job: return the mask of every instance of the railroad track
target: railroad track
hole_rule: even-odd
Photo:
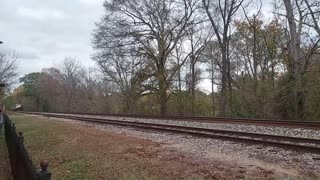
[[[198,117],[176,116],[166,116],[148,115],[126,114],[111,114],[79,113],[60,113],[60,112],[57,114],[84,115],[101,116],[128,117],[134,118],[155,119],[175,120],[180,121],[193,121],[197,122],[216,123],[227,123],[246,124],[250,124],[266,126],[277,126],[284,127],[303,128],[320,129],[320,122],[314,121],[303,121],[283,120],[261,119],[238,118],[234,118],[214,117]]]
[[[141,122],[136,122],[120,120],[115,120],[102,118],[90,117],[84,117],[80,115],[68,115],[49,113],[37,113],[25,113],[27,114],[44,115],[42,116],[61,118],[77,120],[89,122],[93,123],[108,124],[120,126],[132,127],[137,128],[150,130],[163,131],[182,134],[186,134],[194,136],[226,140],[250,144],[262,144],[268,146],[274,146],[288,149],[298,151],[308,152],[320,154],[320,139],[312,139],[299,137],[283,136],[264,134],[254,133],[235,131],[214,129],[194,127],[173,125],[162,124]]]

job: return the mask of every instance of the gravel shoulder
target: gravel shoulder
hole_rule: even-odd
[[[84,161],[84,166],[87,172],[82,172],[80,167],[82,174],[94,179],[125,179],[129,178],[144,179],[237,179],[243,178],[246,179],[261,179],[296,178],[320,178],[320,161],[317,154],[302,154],[295,152],[287,151],[277,148],[240,144],[232,142],[206,138],[196,138],[191,136],[138,130],[130,128],[125,128],[108,125],[99,125],[64,119],[50,118],[28,115],[23,116],[17,115],[11,117],[17,122],[17,127],[25,131],[25,140],[29,150],[34,158],[38,161],[42,158],[47,158],[51,163],[50,167],[56,177],[66,177],[74,172],[72,169],[74,161],[76,167]],[[39,133],[43,134],[40,137],[46,137],[46,143],[39,143],[39,139],[30,141],[39,137]],[[40,132],[30,135],[30,127],[35,131]],[[47,148],[48,144],[51,148]]]

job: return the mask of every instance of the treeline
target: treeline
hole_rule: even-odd
[[[40,73],[31,73],[20,80],[24,84],[17,89],[11,97],[16,102],[21,102],[27,108],[44,111],[93,112],[115,112],[157,114],[223,116],[294,119],[318,119],[320,115],[318,108],[320,104],[319,75],[319,54],[320,30],[319,26],[320,2],[316,0],[282,0],[270,2],[274,7],[272,19],[263,18],[262,7],[262,1],[238,0],[127,0],[112,0],[104,2],[105,14],[97,24],[93,34],[92,44],[95,51],[92,59],[98,64],[98,71],[84,70],[75,60],[69,59],[59,68],[49,68]],[[202,92],[199,88],[199,84],[204,78],[210,80],[211,92]]]
[[[123,96],[116,85],[104,79],[96,69],[86,69],[75,58],[66,58],[64,62],[58,67],[45,69],[41,72],[30,73],[19,79],[22,85],[15,89],[11,95],[7,97],[5,101],[6,105],[12,109],[14,108],[15,104],[22,104],[25,111],[65,112],[116,113],[124,113],[159,114],[159,110],[156,94],[148,93],[137,98],[135,102],[126,101],[126,97]],[[209,96],[203,92],[199,91],[197,93],[197,113],[204,115],[210,115],[211,111],[211,104]],[[168,104],[171,114],[177,114],[178,112],[176,108],[178,106],[176,98],[173,95]],[[190,94],[185,90],[181,95],[184,104],[187,104],[190,98]],[[186,115],[190,109],[190,105],[188,106],[183,106],[183,111]],[[130,103],[135,104],[132,107]]]

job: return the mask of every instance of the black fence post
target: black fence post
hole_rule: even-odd
[[[11,122],[10,130],[10,140],[12,143],[12,147],[13,147],[12,151],[13,155],[12,165],[13,169],[12,170],[12,174],[14,178],[15,179],[19,179],[19,170],[20,170],[18,161],[19,157],[19,152],[18,143],[16,137],[16,129],[15,124]]]
[[[23,134],[22,132],[17,133],[20,135],[18,137],[22,144],[24,143],[24,139]]]
[[[4,121],[5,137],[8,149],[9,156],[11,167],[11,172],[14,180],[51,180],[51,173],[47,170],[48,166],[48,161],[45,160],[41,161],[40,165],[41,169],[42,170],[38,171],[34,168],[33,163],[25,148],[24,144],[24,140],[23,133],[21,132],[17,133],[15,125],[8,117],[6,114],[0,114],[4,119]]]
[[[48,168],[49,164],[47,160],[42,160],[40,163],[41,171],[40,169],[39,176],[39,180],[51,180],[51,174],[48,170]]]

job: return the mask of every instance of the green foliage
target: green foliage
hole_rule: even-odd
[[[320,75],[319,71],[312,71],[314,72],[309,72],[305,77],[305,100],[306,106],[305,111],[306,119],[311,120],[319,120],[320,118],[320,109],[319,111],[320,103]]]
[[[17,95],[19,98],[20,103],[22,103],[25,109],[26,110],[37,111],[42,109],[48,111],[49,105],[50,104],[45,104],[48,102],[45,102],[41,103],[42,99],[41,98],[39,85],[42,78],[44,74],[39,72],[34,72],[28,74],[21,78],[20,77],[20,82],[23,83],[22,86],[21,90]],[[41,107],[41,104],[43,104],[43,107]]]
[[[185,91],[181,91],[183,92],[178,92],[174,95],[172,95],[170,99],[168,101],[168,114],[179,115],[191,115],[191,103],[190,99],[192,98],[191,92]],[[211,95],[209,94],[205,94],[204,92],[196,90],[195,95],[195,116],[211,116],[212,112]],[[182,108],[182,113],[179,113],[179,106],[183,107]],[[180,101],[182,102],[179,102],[179,98],[181,98]]]
[[[37,85],[41,77],[41,73],[37,72],[33,73],[30,73],[21,78],[20,77],[20,82],[23,83],[23,95],[26,96],[38,97]]]
[[[293,119],[294,106],[293,105],[294,95],[293,91],[294,87],[294,82],[291,76],[287,74],[280,78],[280,79],[278,82],[278,88],[275,100],[277,104],[275,107],[275,109],[276,113],[280,115],[282,118],[289,119]]]
[[[244,96],[243,97],[240,91],[235,91],[233,95],[233,103],[231,107],[232,109],[231,113],[232,112],[231,116],[233,117],[240,118],[251,118],[255,116],[255,114],[254,109],[250,106],[248,106],[249,103],[247,101]]]

